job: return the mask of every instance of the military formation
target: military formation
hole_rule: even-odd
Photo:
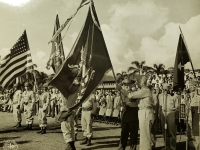
[[[176,137],[178,132],[183,132],[187,134],[189,149],[199,150],[199,136],[196,131],[196,128],[194,124],[195,117],[198,119],[197,113],[200,96],[198,89],[198,82],[192,79],[187,79],[192,82],[187,82],[186,87],[184,92],[177,92],[173,91],[171,77],[154,78],[156,76],[144,76],[136,82],[125,77],[121,82],[117,84],[115,89],[109,91],[99,90],[94,90],[88,98],[84,101],[80,107],[72,110],[69,109],[77,103],[78,95],[75,93],[66,98],[54,87],[44,84],[35,91],[33,91],[33,85],[27,82],[22,87],[17,84],[13,85],[13,91],[9,91],[7,90],[1,93],[1,101],[0,105],[1,111],[9,111],[13,113],[15,128],[22,128],[22,115],[23,113],[26,124],[24,130],[32,130],[32,128],[35,114],[38,118],[37,122],[40,129],[37,133],[40,134],[46,134],[47,123],[48,117],[54,117],[62,114],[59,112],[64,112],[68,113],[68,117],[60,121],[61,125],[61,129],[66,146],[66,150],[76,150],[75,141],[77,141],[78,125],[78,116],[80,113],[81,125],[84,139],[79,144],[88,146],[92,145],[93,131],[93,125],[94,119],[100,118],[100,113],[102,109],[109,110],[114,114],[114,111],[118,110],[118,115],[121,125],[121,132],[119,142],[118,150],[125,150],[129,139],[130,150],[136,150],[138,143],[138,135],[139,137],[139,146],[140,150],[150,150],[155,148],[156,142],[155,133],[163,134],[166,150],[176,150]],[[181,106],[185,108],[183,113],[185,117],[180,117]]]

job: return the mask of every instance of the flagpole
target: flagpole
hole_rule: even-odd
[[[181,34],[182,37],[186,47],[186,49],[188,53],[190,61],[194,75],[195,79],[196,77],[196,76],[193,65],[191,59],[189,52],[189,50],[185,39],[181,28],[179,25],[179,27]]]

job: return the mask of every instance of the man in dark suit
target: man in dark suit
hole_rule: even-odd
[[[138,103],[136,99],[134,102],[130,102],[129,98],[126,96],[123,95],[123,94],[121,95],[123,106],[124,104],[123,114],[121,120],[121,129],[122,127],[120,141],[119,145],[118,150],[125,150],[127,143],[129,135],[130,135],[130,150],[136,150],[137,145],[138,129],[139,125],[138,116]],[[135,91],[136,89],[136,88],[132,82],[126,79],[123,81],[123,85],[122,88],[128,92],[129,91]]]

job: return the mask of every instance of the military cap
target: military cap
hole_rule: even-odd
[[[133,83],[131,80],[125,79],[121,82],[125,85],[132,85]]]

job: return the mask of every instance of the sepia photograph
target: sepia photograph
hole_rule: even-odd
[[[0,0],[0,107],[0,150],[200,150],[200,35],[200,0],[195,0]]]

